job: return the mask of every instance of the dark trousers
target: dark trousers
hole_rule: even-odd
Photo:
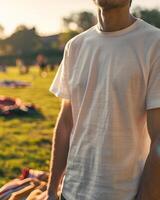
[[[61,200],[66,200],[63,196],[62,194],[61,196]]]

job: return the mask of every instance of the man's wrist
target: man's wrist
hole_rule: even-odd
[[[51,194],[47,194],[47,196],[45,200],[59,200],[59,197],[53,193]]]
[[[47,191],[47,193],[50,199],[50,197],[53,197],[53,199],[58,200],[59,198],[58,199],[58,194],[56,193],[58,193],[56,189],[52,188],[49,188]]]

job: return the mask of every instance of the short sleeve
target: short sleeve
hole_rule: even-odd
[[[150,72],[148,83],[147,91],[146,102],[146,110],[160,107],[160,56],[154,63],[152,66],[152,68]]]
[[[49,89],[49,91],[53,93],[54,95],[55,93],[55,96],[67,99],[70,99],[70,94],[68,80],[68,75],[69,59],[69,47],[68,42],[66,46],[65,46],[63,58],[59,67],[58,68],[57,72]]]

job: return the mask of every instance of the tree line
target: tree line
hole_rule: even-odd
[[[95,15],[91,12],[83,11],[84,12],[72,13],[68,16],[62,18],[63,25],[63,32],[56,35],[45,37],[40,36],[35,28],[29,28],[24,25],[18,26],[12,35],[4,39],[0,39],[0,64],[4,62],[4,63],[9,64],[9,63],[14,64],[16,58],[18,57],[23,59],[27,62],[32,63],[35,58],[39,53],[44,54],[49,58],[51,63],[56,63],[60,62],[63,53],[63,49],[66,43],[69,39],[82,32],[86,30],[97,23]],[[145,9],[138,7],[133,10],[133,15],[141,18],[147,22],[159,28],[160,28],[160,9]],[[0,24],[0,37],[4,34],[4,28]]]

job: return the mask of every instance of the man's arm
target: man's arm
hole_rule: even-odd
[[[137,200],[160,200],[160,108],[155,108],[157,109],[152,109],[147,111],[147,122],[148,130],[151,140],[151,146],[149,155],[145,164],[144,170],[142,176],[139,189]]]
[[[52,152],[50,168],[50,174],[48,184],[48,198],[46,199],[57,199],[58,196],[57,195],[59,185],[62,180],[66,166],[67,159],[68,155],[69,146],[70,136],[71,131],[73,126],[72,109],[70,100],[64,100],[63,98],[61,108],[59,115],[57,119],[56,125],[54,129],[54,135],[53,139]]]

